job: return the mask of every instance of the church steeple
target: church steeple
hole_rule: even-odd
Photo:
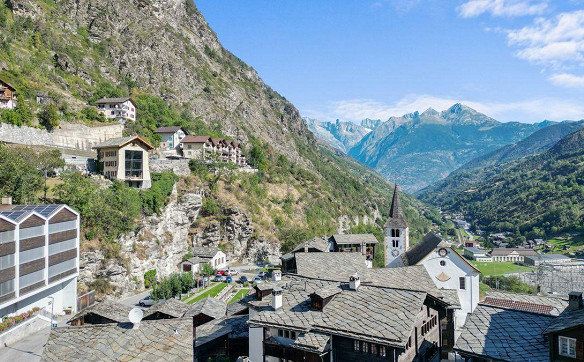
[[[396,183],[389,211],[389,216],[384,228],[385,260],[385,264],[387,267],[400,266],[401,257],[409,248],[409,228],[401,207],[399,197],[399,188]]]
[[[408,228],[407,222],[403,214],[399,199],[399,186],[396,184],[395,186],[390,208],[389,215],[388,219],[385,225],[385,228],[391,227],[400,228]]]

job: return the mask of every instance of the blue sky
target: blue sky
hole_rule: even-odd
[[[256,69],[265,81],[297,106],[303,115],[326,120],[334,119],[359,120],[367,117],[385,119],[392,115],[398,115],[431,107],[441,110],[456,102],[461,102],[502,121],[532,122],[544,119],[558,120],[584,118],[584,1],[580,0],[349,0],[196,0],[197,5],[225,47]]]

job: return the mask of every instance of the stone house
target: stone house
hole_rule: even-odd
[[[211,155],[215,154],[216,150],[211,138],[207,136],[203,136],[187,135],[182,139],[180,143],[183,156],[188,159],[197,159],[202,161],[208,159]]]
[[[99,99],[96,103],[98,110],[104,114],[107,119],[115,119],[121,123],[125,123],[127,121],[136,121],[136,107],[132,100],[128,97],[124,97],[122,98],[105,98]]]
[[[187,134],[183,128],[179,126],[169,126],[165,127],[160,127],[155,130],[155,133],[161,137],[160,149],[164,151],[179,151],[180,144]]]
[[[214,269],[221,269],[227,267],[227,261],[226,254],[222,251],[215,247],[193,247],[193,258],[198,258],[200,263],[207,263]]]
[[[14,109],[17,103],[16,98],[16,90],[13,86],[6,82],[0,79],[0,109]]]
[[[249,327],[249,356],[251,361],[276,361],[280,360],[307,361],[391,361],[438,360],[442,346],[439,329],[446,314],[447,303],[426,292],[362,284],[359,275],[354,274],[345,281],[337,281],[309,278],[297,275],[285,275],[282,284],[274,287],[271,292],[271,297],[265,297],[261,300],[250,302]],[[341,255],[345,253],[319,253]]]
[[[376,238],[373,234],[335,234],[330,237],[329,240],[331,251],[336,252],[360,252],[366,256],[367,266],[371,269],[375,253],[375,248],[378,242]]]
[[[143,189],[151,187],[151,180],[149,166],[149,152],[154,148],[146,141],[138,136],[123,137],[110,139],[93,147],[98,153],[98,170],[108,179],[115,180],[119,180],[126,183],[131,187],[141,188]]]

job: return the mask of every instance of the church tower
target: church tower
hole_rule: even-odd
[[[385,266],[388,267],[393,266],[401,260],[401,255],[405,253],[409,248],[409,228],[401,208],[398,194],[399,189],[397,185],[396,185],[394,190],[388,219],[384,227],[385,261]]]

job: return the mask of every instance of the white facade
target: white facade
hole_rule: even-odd
[[[185,132],[181,129],[180,129],[175,132],[159,133],[161,137],[161,149],[169,151],[174,150],[178,150],[181,140],[186,136]]]
[[[129,99],[102,99],[97,102],[97,106],[99,111],[104,114],[107,119],[115,119],[123,123],[127,121],[136,121],[136,109],[134,103]]]
[[[396,259],[406,252],[409,248],[409,227],[401,228],[393,227],[389,226],[391,227],[386,228],[384,238],[386,267],[394,266],[399,261]]]
[[[480,272],[473,267],[461,256],[449,247],[442,247],[440,246],[423,258],[417,265],[423,265],[434,282],[439,289],[445,289],[456,290],[461,305],[461,309],[455,311],[455,340],[459,335],[468,314],[473,312],[479,301],[479,278]],[[442,249],[442,255],[438,252]]]
[[[0,317],[25,312],[37,307],[58,314],[63,314],[65,309],[70,309],[74,314],[77,310],[77,279],[79,272],[79,215],[66,205],[49,205],[27,206],[16,205],[0,213],[0,244],[3,250],[0,259],[0,295]],[[53,211],[47,212],[33,210],[49,209]],[[23,211],[23,216],[14,216]]]
[[[222,269],[227,267],[227,261],[226,254],[223,252],[219,250],[210,261],[211,266],[215,269]]]

